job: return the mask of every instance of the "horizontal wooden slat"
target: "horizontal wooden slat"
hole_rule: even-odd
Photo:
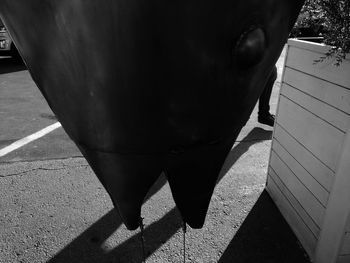
[[[293,38],[289,38],[288,41],[287,45],[302,49],[309,50],[317,53],[324,54],[329,50],[329,46],[326,45],[322,43],[313,42],[305,40]],[[348,54],[346,54],[346,60],[350,60],[350,55]]]
[[[350,255],[346,255],[342,256],[339,256],[339,257],[337,261],[337,263],[349,263],[350,261]]]
[[[286,64],[287,66],[298,70],[314,76],[318,78],[323,79],[335,84],[345,87],[350,88],[350,81],[349,74],[350,60],[344,60],[342,64],[338,67],[334,66],[334,59],[324,61],[324,62],[315,64],[314,61],[318,59],[322,56],[322,53],[315,52],[305,49],[301,49],[294,46],[289,46],[287,59]],[[309,44],[312,45],[312,43]]]
[[[289,153],[320,183],[324,186],[330,193],[334,178],[334,172],[332,171],[319,160],[309,151],[305,148],[292,137],[279,125],[275,125],[274,130],[274,140],[278,140],[279,143],[288,150]]]
[[[331,169],[335,171],[339,154],[341,150],[344,137],[345,137],[344,133],[324,121],[283,96],[280,96],[279,105],[279,110],[277,119],[277,123],[281,126],[298,141],[314,154],[319,159]]]
[[[294,157],[287,152],[279,143],[276,139],[273,143],[273,149],[289,168],[294,175],[301,181],[304,186],[308,188],[309,191],[313,193],[313,194],[322,205],[326,207],[327,205],[329,194],[323,186],[317,181],[313,178],[311,174],[306,171],[294,158]]]
[[[317,240],[305,223],[301,220],[299,216],[282,193],[274,181],[270,178],[268,181],[267,190],[271,197],[274,201],[283,216],[288,223],[299,240],[302,244],[304,248],[312,259],[314,255],[317,243]]]
[[[328,122],[332,125],[336,127],[345,133],[347,130],[349,125],[350,117],[349,115],[330,106],[319,100],[312,97],[285,83],[283,83],[281,90],[281,94],[298,104],[322,119]],[[349,95],[349,100],[350,98],[350,92]]]
[[[337,170],[335,174],[335,178],[323,222],[322,231],[320,234],[318,246],[315,258],[317,262],[330,263],[335,262],[339,253],[342,243],[349,214],[350,186],[350,178],[349,174],[350,168],[350,132],[346,134],[346,135],[343,141],[343,145],[339,160],[338,161]]]
[[[286,67],[285,70],[283,82],[295,87],[308,94],[312,96],[341,110],[350,114],[350,90],[346,89],[345,88],[328,82],[323,80],[293,69]]]
[[[300,221],[301,219],[304,223],[312,233],[316,239],[317,239],[320,233],[320,229],[301,205],[290,191],[281,180],[275,172],[271,167],[269,167],[268,174],[269,178],[273,180],[273,182],[277,185],[283,196],[289,203],[289,204],[298,216]]]
[[[292,38],[288,39],[288,47],[297,47],[297,48],[309,50],[317,53],[324,54],[326,51],[327,53],[328,48],[325,44],[321,43],[319,43],[313,42],[310,46],[310,41]]]
[[[325,209],[316,198],[312,194],[295,176],[280,158],[276,154],[274,151],[271,151],[270,161],[270,165],[284,184],[294,196],[296,199],[313,220],[319,228],[322,225]]]
[[[304,39],[289,38],[286,45],[295,47],[312,51],[317,53],[324,54],[329,50],[329,46],[322,43],[320,43],[309,41],[305,39],[303,40]],[[348,53],[346,56],[347,61],[348,60],[350,60],[350,56]]]
[[[342,247],[340,253],[340,255],[350,255],[350,232],[346,232],[344,236]]]

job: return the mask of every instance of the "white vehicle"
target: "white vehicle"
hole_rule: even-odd
[[[19,56],[18,52],[3,23],[0,18],[0,56],[3,55],[9,55],[17,58]]]

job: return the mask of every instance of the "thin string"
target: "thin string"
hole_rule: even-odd
[[[183,233],[183,263],[186,263],[186,236],[187,228],[186,223],[183,219],[183,227],[182,225]]]
[[[146,263],[146,258],[145,249],[144,242],[145,244],[144,233],[144,228],[143,219],[141,216],[140,219],[139,224],[141,232],[141,238],[140,236],[142,248],[143,261],[141,262]]]

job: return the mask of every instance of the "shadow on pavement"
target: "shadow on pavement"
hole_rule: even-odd
[[[159,220],[153,223],[147,227],[144,231],[145,244],[146,258],[147,258],[151,255],[168,240],[181,228],[182,224],[180,215],[177,209],[175,207],[170,211]],[[108,262],[115,262],[136,263],[142,262],[141,235],[139,231],[138,233],[119,245],[108,253]],[[182,252],[180,247],[178,252]]]
[[[264,190],[233,238],[218,263],[229,263],[233,262],[238,263],[297,263],[310,263],[309,259],[303,251],[290,227],[284,219],[266,191]]]
[[[101,263],[120,262],[131,263],[142,262],[142,258],[141,235],[139,231],[134,235],[116,247],[110,250],[103,247],[103,243],[114,233],[121,224],[119,217],[115,209],[113,209],[105,215],[99,220],[56,255],[47,262],[50,263],[63,263],[67,262],[82,263]],[[148,257],[153,253],[169,239],[174,235],[181,226],[181,218],[176,208],[174,208],[160,219],[147,227],[144,231],[146,258]]]
[[[0,74],[3,74],[15,72],[25,70],[27,69],[24,63],[21,59],[9,57],[1,57],[0,60]]]
[[[118,229],[121,224],[121,221],[115,209],[112,209],[89,228],[68,245],[61,251],[51,259],[48,262],[52,263],[57,262],[99,262],[103,262],[101,259],[106,257],[105,253],[102,247],[104,241],[117,229]]]
[[[103,248],[103,243],[121,226],[121,221],[115,209],[113,209],[106,214],[57,254],[47,262],[49,263],[68,262],[84,263],[95,262],[103,263],[106,262],[126,262],[124,263],[142,262],[142,253],[140,240],[141,236],[139,231],[133,236],[116,247],[111,250],[107,250]],[[144,231],[145,241],[145,249],[148,257],[153,253],[175,234],[182,226],[181,217],[175,207],[159,220],[146,227]],[[239,157],[247,151],[249,147],[258,142],[271,139],[272,131],[267,131],[261,128],[254,128],[247,136],[232,149],[227,158],[219,177],[218,182],[222,179],[231,166],[237,161]],[[162,175],[152,188],[146,198],[146,200],[159,191],[166,184],[166,177]]]
[[[117,211],[118,210],[112,209],[69,244],[62,250],[47,262],[49,263],[68,262],[80,263],[111,262],[141,262],[142,254],[140,239],[141,237],[139,232],[110,251],[107,251],[103,246],[104,242],[120,227],[122,223]],[[149,256],[158,248],[176,233],[181,226],[181,222],[180,217],[176,209],[174,208],[158,221],[150,225],[145,229],[144,233],[146,241],[146,250]],[[166,183],[166,177],[162,174],[154,185],[153,185],[145,199],[145,202],[162,188]]]
[[[228,155],[222,168],[218,178],[217,183],[221,182],[220,181],[235,163],[244,153],[248,151],[251,146],[259,142],[266,140],[271,140],[272,136],[272,130],[265,130],[259,127],[255,127],[235,146],[234,146]]]

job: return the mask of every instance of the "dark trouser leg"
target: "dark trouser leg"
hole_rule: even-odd
[[[259,107],[258,116],[267,116],[270,114],[269,111],[270,109],[269,102],[271,95],[273,86],[275,81],[277,77],[277,68],[275,65],[266,83],[263,91],[259,99]]]

